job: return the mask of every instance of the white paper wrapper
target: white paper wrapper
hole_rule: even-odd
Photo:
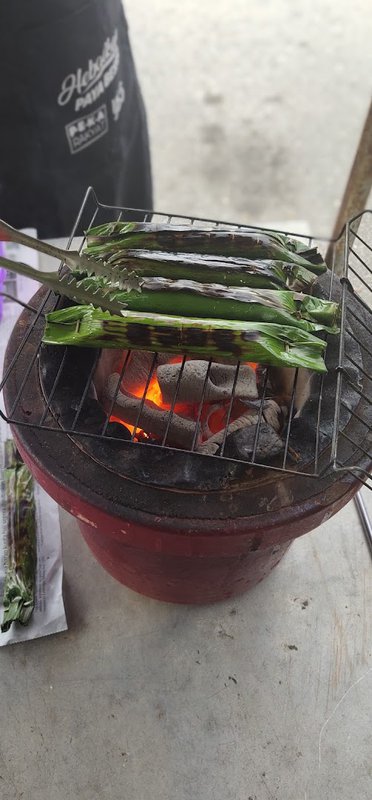
[[[27,626],[13,624],[8,632],[0,634],[0,646],[29,640],[66,630],[67,626],[62,593],[63,570],[61,537],[58,506],[39,485],[35,483],[35,494],[37,534],[36,604],[32,618]],[[10,436],[10,429],[0,417],[0,445],[1,455],[0,460],[0,620],[2,619],[3,609],[2,601],[7,555],[7,537],[6,510],[4,504],[4,483],[1,479],[1,473],[3,466],[3,441]],[[2,375],[6,345],[13,326],[21,310],[19,304],[7,302],[4,305],[3,317],[0,323],[0,374]],[[11,292],[21,299],[26,303],[37,288],[35,282],[17,276]],[[13,257],[35,265],[34,256],[28,248],[26,254],[15,251]],[[3,409],[2,397],[0,403]]]

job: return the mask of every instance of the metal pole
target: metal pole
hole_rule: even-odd
[[[350,173],[333,231],[332,238],[339,237],[342,230],[347,221],[364,211],[372,185],[372,102],[371,102]],[[339,268],[342,260],[343,250],[342,236],[340,240],[331,242],[328,248],[326,259],[327,265],[331,266],[333,253],[335,257],[335,268],[337,273],[343,270]],[[353,224],[353,230],[357,231],[358,221]]]
[[[362,496],[359,491],[354,497],[354,499],[362,525],[365,536],[366,541],[371,555],[372,557],[372,526],[367,509]]]

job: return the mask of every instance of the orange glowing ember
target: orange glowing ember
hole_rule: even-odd
[[[170,407],[163,402],[161,390],[157,379],[155,375],[150,378],[150,382],[146,392],[145,399],[151,401],[161,408],[166,409]],[[143,398],[146,386],[142,386],[131,389],[133,395],[139,398]],[[181,356],[175,356],[169,359],[167,363],[172,364],[181,363],[183,359]]]
[[[169,408],[163,402],[161,390],[156,376],[152,376],[146,392],[145,399],[147,401],[151,401],[160,408],[164,409]],[[110,422],[118,422],[128,429],[131,434],[136,430],[136,435],[141,434],[147,436],[146,432],[139,427],[136,428],[123,420],[115,416],[110,416]],[[144,396],[146,385],[131,388],[131,393],[136,397],[140,399]],[[182,357],[175,356],[174,359],[170,359],[168,363],[177,363],[182,362]]]
[[[157,378],[153,376],[150,381],[146,394],[146,400],[152,401],[154,403],[159,407],[163,407],[163,403],[161,391]],[[138,398],[142,398],[145,390],[145,386],[140,387],[132,388],[132,394]]]
[[[172,406],[163,402],[161,390],[157,379],[154,374],[150,380],[145,396],[145,401],[150,401],[160,408],[168,411]],[[208,422],[210,430],[214,433],[220,431],[226,425],[229,403],[227,402],[221,405],[220,409],[216,409],[209,418]],[[112,415],[109,422],[116,422],[121,424],[129,430],[132,435],[135,430],[135,440],[139,434],[147,439],[148,434],[139,427],[136,428],[118,417]],[[233,406],[229,414],[230,422],[245,412],[245,408],[238,399],[234,399]],[[174,412],[186,415],[194,408],[185,404],[179,404],[175,403]],[[140,399],[144,397],[146,385],[136,387],[131,388],[131,394]],[[168,364],[180,363],[184,360],[182,356],[174,356],[168,360]],[[243,362],[256,372],[259,365],[253,362]],[[208,415],[207,407],[207,403],[205,411]],[[205,417],[203,412],[201,419]]]
[[[113,422],[118,423],[122,425],[130,431],[130,433],[133,433],[134,429],[134,427],[129,424],[124,422],[121,418],[111,415],[109,419],[110,422]]]

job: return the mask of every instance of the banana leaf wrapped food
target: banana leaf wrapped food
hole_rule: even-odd
[[[297,327],[260,322],[248,322],[205,318],[179,317],[169,315],[129,311],[122,311],[120,315],[114,315],[89,305],[72,307],[47,314],[43,341],[48,344],[87,346],[99,348],[123,348],[142,349],[160,352],[193,354],[210,358],[217,357],[232,361],[240,360],[278,366],[295,367],[305,367],[320,372],[326,371],[323,355],[326,345],[323,340]]]
[[[92,263],[92,273],[107,277],[109,273],[113,280],[126,280],[133,273],[139,277],[162,277],[172,279],[188,279],[206,283],[213,281],[226,285],[246,286],[252,288],[286,288],[299,291],[309,291],[316,281],[316,276],[309,268],[291,262],[269,259],[253,259],[241,257],[196,254],[188,253],[171,253],[139,249],[121,249],[112,253],[103,251],[99,255],[87,248],[84,253],[95,260],[96,264]]]
[[[221,226],[214,226],[210,228],[200,228],[188,225],[160,224],[149,222],[124,222],[118,221],[97,226],[87,231],[87,246],[84,252],[90,256],[107,259],[115,253],[128,249],[142,249],[178,253],[186,253],[241,257],[249,259],[274,259],[303,266],[316,274],[320,274],[326,271],[326,265],[319,254],[306,259],[306,250],[300,250],[296,245],[292,246],[288,238],[280,234],[240,228],[232,230]]]
[[[8,631],[13,622],[17,621],[24,625],[28,623],[34,610],[35,598],[36,549],[36,524],[34,490],[33,478],[27,467],[22,461],[12,440],[6,440],[5,445],[4,472],[7,531],[8,537],[7,546],[7,566],[3,594],[3,601],[4,611],[1,626],[2,633]]]
[[[83,276],[76,274],[77,288],[88,293],[95,292],[95,305],[99,304],[99,292],[106,292],[112,302],[116,301],[129,310],[196,317],[265,322],[295,326],[311,332],[323,329],[330,333],[337,333],[340,311],[339,304],[311,296],[280,289],[252,289],[245,287],[226,286],[215,283],[205,284],[189,280],[171,280],[164,278],[131,278],[129,288],[125,290],[116,287],[106,278],[94,276]]]
[[[308,295],[283,289],[253,289],[243,286],[227,286],[213,283],[203,284],[189,280],[172,280],[160,277],[142,277],[130,272],[127,279],[115,280],[97,275],[67,271],[62,273],[38,271],[26,264],[12,262],[13,269],[23,275],[41,281],[58,293],[81,305],[91,304],[96,308],[107,310],[114,314],[119,314],[124,310],[142,311],[194,317],[280,323],[301,328],[309,332],[323,330],[329,333],[337,333],[340,311],[338,304]]]
[[[69,268],[59,273],[39,273],[26,265],[14,263],[13,270],[40,280],[79,305],[75,308],[47,315],[44,342],[60,344],[78,344],[96,347],[119,347],[202,355],[222,359],[245,360],[281,366],[306,366],[319,371],[326,371],[323,356],[325,342],[311,334],[319,332],[338,333],[339,311],[337,304],[300,293],[299,289],[311,289],[318,276],[327,268],[315,248],[307,248],[283,235],[256,230],[216,227],[209,229],[166,224],[113,222],[90,229],[83,257],[52,248]]]

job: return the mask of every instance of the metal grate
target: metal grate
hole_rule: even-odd
[[[338,377],[335,406],[335,421],[332,446],[332,465],[336,471],[352,471],[367,487],[372,488],[370,470],[361,469],[358,465],[344,463],[341,454],[344,444],[355,445],[357,440],[357,452],[372,464],[372,443],[368,414],[372,408],[372,368],[363,368],[355,362],[355,358],[350,351],[353,342],[358,344],[367,362],[372,356],[372,210],[365,210],[347,223],[345,230],[345,243],[343,268],[340,278],[341,286],[341,324]],[[354,434],[352,440],[347,431],[342,428],[341,419],[343,410],[350,414],[354,423]],[[357,394],[361,400],[362,411],[352,409],[346,398],[348,386]],[[363,378],[362,384],[355,381],[355,368],[362,372]],[[353,304],[349,301],[352,296]]]
[[[356,339],[360,348],[372,356],[372,351],[366,345],[366,334],[372,333],[372,324],[365,321],[366,311],[370,320],[372,257],[372,211],[361,215],[366,222],[356,231],[356,220],[351,222],[343,233],[341,238],[346,242],[344,271],[341,277],[342,329],[339,341],[339,356],[332,409],[331,427],[326,428],[328,446],[324,449],[324,399],[327,392],[323,376],[319,378],[315,406],[311,409],[315,421],[312,451],[299,466],[293,456],[292,439],[296,409],[295,399],[300,370],[293,370],[292,388],[289,400],[289,413],[284,438],[283,455],[271,465],[257,463],[257,455],[264,412],[264,403],[268,396],[269,370],[262,368],[262,391],[252,457],[249,463],[255,466],[317,477],[330,469],[353,472],[362,482],[369,483],[368,460],[372,463],[372,453],[365,443],[370,429],[368,421],[351,407],[344,409],[352,420],[358,434],[350,436],[342,427],[342,409],[347,402],[344,398],[346,383],[358,392],[363,402],[372,408],[371,379],[367,369],[364,373],[363,385],[353,385],[354,372],[350,369],[352,357],[346,346],[350,335]],[[113,207],[98,202],[94,191],[91,187],[87,192],[75,223],[68,245],[81,250],[84,243],[84,231],[91,226],[115,219],[145,220],[150,219],[157,222],[220,225],[256,230],[255,226],[239,225],[226,222],[147,211]],[[36,427],[40,429],[62,431],[53,413],[53,401],[67,354],[65,349],[41,416],[37,419],[26,420],[22,411],[22,400],[29,377],[39,358],[41,345],[35,346],[12,405],[6,417],[0,410],[1,417],[13,425]],[[98,350],[80,397],[73,422],[65,432],[97,439],[113,440],[108,434],[108,423],[128,364],[129,352],[125,358],[106,420],[99,433],[88,433],[82,428],[81,411],[89,392],[99,356]],[[23,351],[43,317],[44,309],[53,301],[53,308],[60,301],[49,291],[36,310],[29,307],[31,321],[17,350],[3,377],[0,391],[9,379]],[[130,442],[123,442],[123,447],[152,447],[145,441],[135,441],[151,379],[156,369],[158,355],[154,352]],[[202,458],[225,458],[226,432],[218,454],[212,456],[195,453],[209,374],[212,364],[211,360],[207,368],[201,400],[197,411],[193,441],[188,451]],[[188,357],[184,355],[161,444],[162,448],[169,448],[168,437],[184,367]],[[312,247],[315,243],[324,256],[327,245],[326,239],[302,236],[283,230]],[[335,278],[335,263],[331,264],[329,299],[336,299],[339,283]],[[237,363],[231,395],[227,410],[227,426],[232,413],[236,386],[240,367]],[[351,297],[363,306],[363,315],[356,314],[354,305],[348,301]],[[367,230],[371,239],[365,238]]]

